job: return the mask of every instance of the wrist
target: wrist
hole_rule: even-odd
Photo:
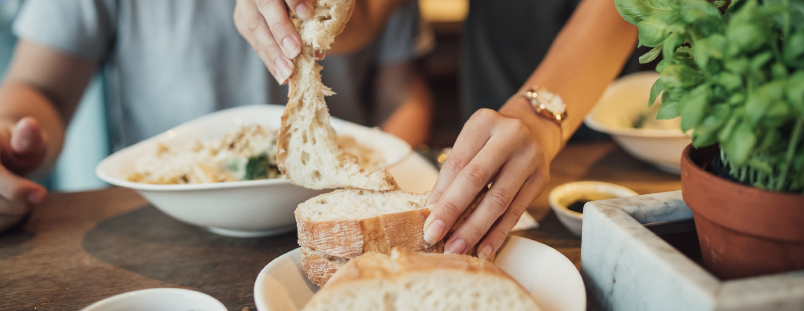
[[[563,146],[562,130],[559,124],[536,113],[533,108],[529,100],[517,94],[513,96],[500,108],[499,113],[507,117],[516,118],[522,120],[530,130],[531,134],[539,144],[543,151],[545,157],[549,164]]]

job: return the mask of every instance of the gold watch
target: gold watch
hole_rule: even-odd
[[[532,87],[532,88],[519,94],[529,100],[534,111],[538,115],[548,119],[556,123],[559,127],[562,145],[563,145],[564,141],[562,126],[563,121],[567,118],[566,106],[560,96],[550,91],[543,87]]]

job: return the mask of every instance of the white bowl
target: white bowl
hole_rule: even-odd
[[[648,108],[648,103],[651,86],[659,78],[659,74],[654,72],[638,72],[621,78],[613,82],[606,90],[596,105],[585,119],[584,123],[592,129],[609,134],[626,152],[638,159],[652,164],[662,170],[676,174],[680,174],[680,160],[683,149],[691,143],[691,138],[678,128],[662,129],[638,129],[631,127],[633,120],[641,113],[652,111],[650,118],[655,118],[655,112],[660,104],[655,104],[653,109]]]
[[[168,131],[114,153],[99,163],[95,171],[99,178],[111,184],[136,190],[157,208],[169,215],[183,222],[203,227],[217,234],[235,237],[253,237],[275,235],[295,229],[295,220],[293,212],[298,204],[328,190],[313,190],[294,185],[286,178],[199,184],[158,185],[126,181],[126,174],[138,157],[152,150],[152,144],[158,141],[171,145],[219,137],[244,125],[259,123],[278,128],[285,106],[269,105],[255,105],[222,110],[186,123]],[[332,124],[339,134],[351,135],[358,142],[381,152],[387,164],[392,165],[410,157],[411,147],[400,139],[381,131],[333,118]],[[429,172],[419,172],[429,177],[435,174]],[[418,169],[430,167],[419,165]],[[427,185],[427,179],[422,184]]]
[[[206,294],[199,292],[185,289],[175,288],[154,288],[128,292],[104,299],[82,309],[82,311],[168,311],[183,310],[206,311],[227,311],[227,308],[218,300]]]
[[[604,182],[590,181],[569,182],[554,188],[550,193],[548,199],[550,206],[555,213],[558,219],[570,232],[579,237],[582,237],[582,228],[583,214],[568,209],[567,206],[580,199],[591,201],[606,199],[635,196],[639,194],[628,188],[618,185]]]
[[[498,253],[494,263],[521,284],[535,299],[543,311],[577,311],[586,310],[586,293],[583,281],[578,270],[573,263],[557,250],[536,241],[516,236],[509,236]],[[259,311],[296,311],[301,309],[312,297],[319,290],[318,286],[308,280],[303,271],[299,249],[295,249],[271,261],[258,275],[254,289],[255,304]]]

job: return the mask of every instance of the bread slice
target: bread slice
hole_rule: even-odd
[[[337,34],[341,32],[351,14],[354,0],[315,0],[314,5],[314,17],[304,21],[293,16],[293,21],[302,39],[301,53],[295,58],[295,69],[289,81],[289,99],[282,117],[277,140],[277,159],[279,170],[295,184],[314,189],[343,188],[354,188],[376,190],[395,190],[399,188],[396,182],[387,170],[381,169],[371,171],[361,168],[356,157],[344,151],[338,146],[335,132],[330,123],[330,116],[324,97],[334,93],[321,82],[320,72],[322,68],[316,61],[316,52],[327,50]]]
[[[340,310],[470,310],[541,310],[528,292],[505,272],[497,267],[493,263],[466,255],[424,254],[400,248],[394,248],[390,256],[381,253],[371,252],[349,262],[336,272],[328,283],[302,308],[307,311]]]
[[[299,245],[311,248],[331,256],[351,259],[370,251],[389,253],[391,248],[398,246],[404,247],[417,251],[426,251],[435,248],[424,240],[422,228],[431,211],[424,205],[428,194],[417,194],[399,190],[387,192],[351,189],[342,189],[314,197],[299,205],[295,212],[297,224]]]
[[[302,259],[303,267],[309,279],[320,286],[324,285],[332,274],[347,261],[372,251],[388,254],[393,247],[400,247],[419,252],[443,252],[444,243],[455,230],[475,209],[485,194],[485,190],[480,193],[456,222],[441,242],[431,245],[424,240],[423,233],[424,224],[430,213],[430,208],[425,206],[427,194],[416,194],[400,190],[384,192],[352,189],[342,189],[314,197],[299,205],[295,212],[297,226],[298,242],[302,249]],[[477,255],[475,246],[466,253],[473,256]]]

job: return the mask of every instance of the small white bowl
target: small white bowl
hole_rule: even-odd
[[[104,299],[82,309],[82,311],[168,311],[183,310],[206,311],[227,311],[227,308],[218,300],[206,294],[192,290],[176,288],[155,288],[129,292],[117,295]]]
[[[647,113],[649,118],[655,118],[655,114],[660,104],[653,105],[653,109],[647,107],[651,88],[654,82],[659,78],[659,74],[652,72],[639,72],[630,74],[615,81],[608,87],[598,102],[584,121],[587,126],[595,130],[609,134],[626,152],[638,159],[652,164],[661,170],[676,174],[680,174],[680,162],[683,149],[692,142],[690,136],[680,130],[680,125],[676,126],[668,125],[679,121],[660,120],[669,128],[663,129],[638,129],[631,126],[638,115]]]
[[[313,190],[294,185],[286,178],[240,181],[216,183],[163,185],[132,182],[125,180],[137,158],[151,151],[155,142],[163,142],[170,145],[187,143],[199,140],[221,137],[243,125],[254,124],[267,124],[275,129],[279,127],[284,106],[272,105],[255,105],[222,110],[188,122],[168,131],[116,152],[100,162],[95,171],[99,178],[111,184],[136,190],[159,210],[182,222],[203,227],[217,234],[234,237],[257,237],[274,235],[294,230],[296,226],[293,212],[298,204],[327,190]],[[407,143],[396,137],[378,130],[333,118],[331,123],[338,133],[351,136],[359,143],[381,152],[388,166],[410,157],[411,149]]]
[[[578,200],[584,200],[591,201],[634,196],[639,195],[634,190],[618,185],[604,182],[590,181],[580,181],[567,183],[554,188],[550,193],[548,198],[550,206],[555,213],[558,219],[570,232],[579,237],[582,235],[582,228],[583,214],[569,210],[568,206]]]

